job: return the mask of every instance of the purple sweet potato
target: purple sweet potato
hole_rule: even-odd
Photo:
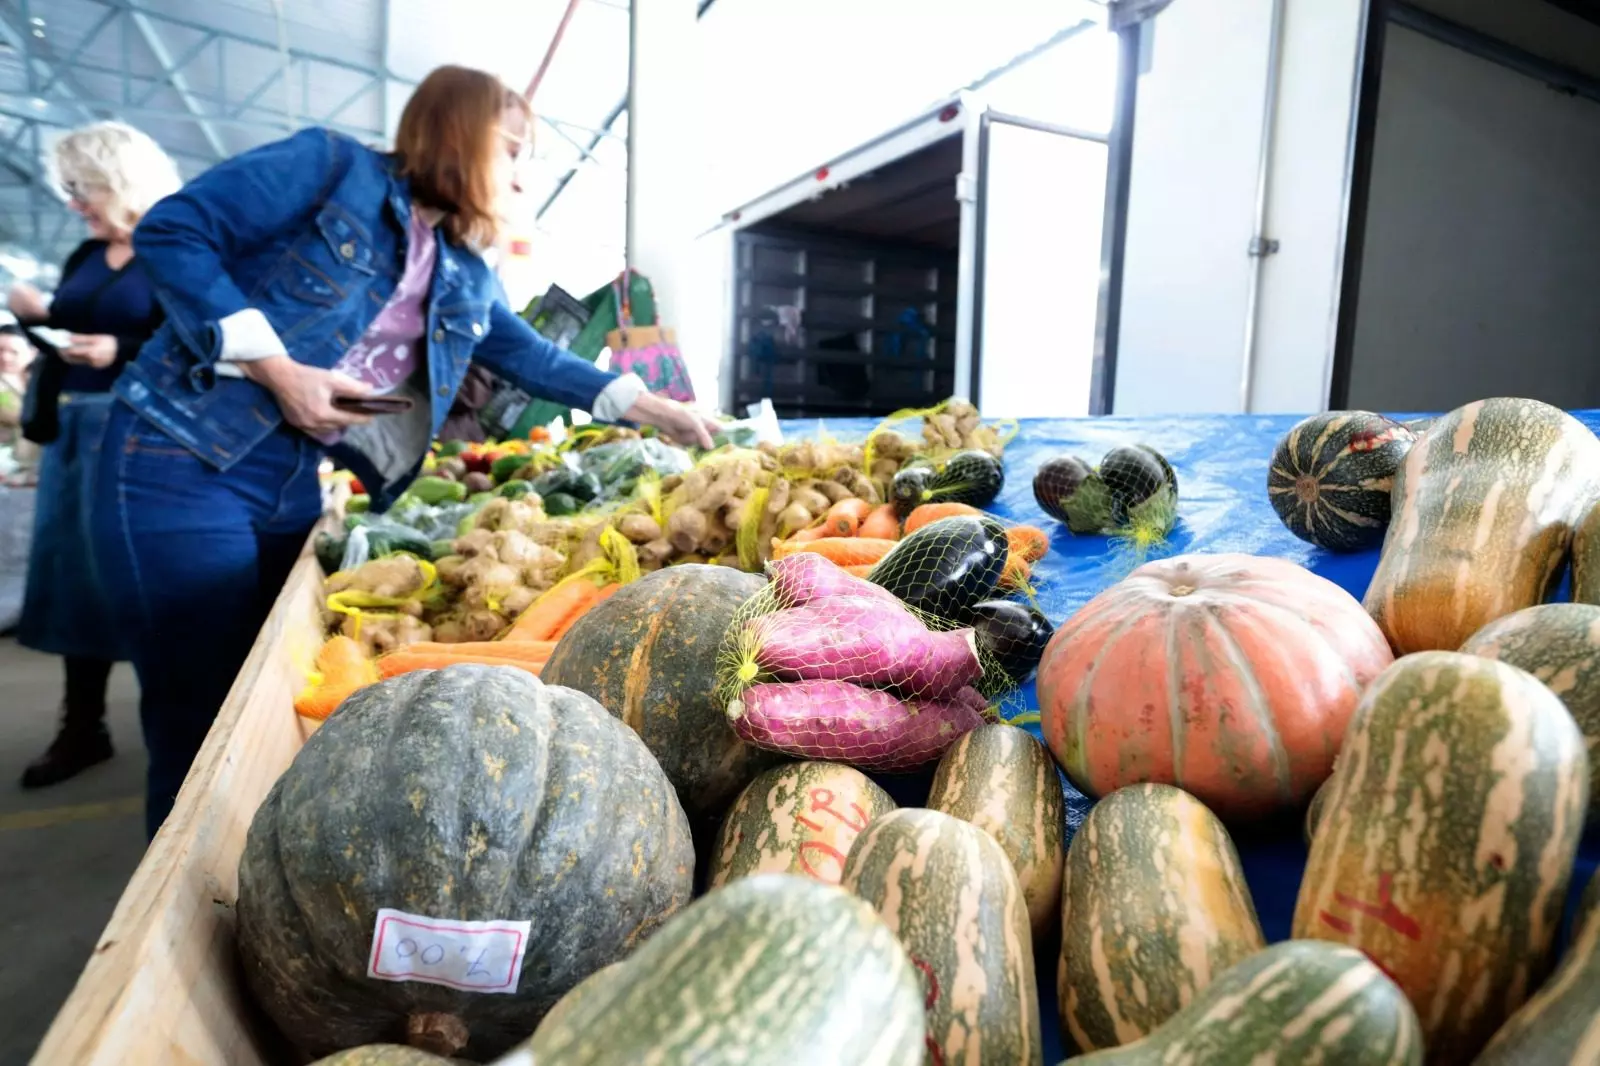
[[[770,564],[769,571],[774,592],[785,607],[799,607],[840,598],[869,598],[900,606],[900,601],[887,589],[852,575],[822,555],[814,552],[800,552]]]
[[[843,598],[780,611],[751,620],[756,662],[766,671],[783,680],[832,680],[893,687],[910,697],[943,698],[978,680],[981,673],[973,629],[932,632],[902,607],[875,600]]]
[[[800,757],[844,762],[867,771],[909,771],[939,758],[958,738],[983,724],[983,717],[965,702],[929,700],[903,701],[892,693],[840,681],[803,681],[751,686],[728,705],[727,714],[737,735],[752,745]]]

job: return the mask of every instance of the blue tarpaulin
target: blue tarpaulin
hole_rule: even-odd
[[[1236,416],[1026,420],[1005,453],[1006,486],[991,510],[1005,520],[1035,524],[1052,532],[1051,553],[1033,569],[1040,606],[1057,626],[1097,594],[1127,574],[1135,561],[1102,536],[1075,536],[1040,510],[1032,495],[1032,474],[1047,459],[1074,454],[1094,466],[1105,452],[1116,445],[1146,443],[1161,452],[1173,465],[1180,485],[1179,521],[1159,555],[1236,552],[1287,558],[1340,585],[1360,600],[1376,568],[1378,550],[1337,555],[1297,539],[1281,524],[1266,497],[1267,468],[1277,441],[1299,420],[1299,416]],[[1287,939],[1307,853],[1299,825],[1285,825],[1268,832],[1230,826],[1268,942]],[[1040,945],[1036,964],[1040,976],[1047,1065],[1060,1059],[1054,989],[1054,945]],[[863,439],[876,424],[868,420],[785,421],[785,440],[826,433],[842,440]],[[1585,840],[1572,883],[1569,916],[1600,855],[1600,834],[1591,833]],[[901,805],[919,805],[926,801],[927,778],[882,779]],[[1069,829],[1075,829],[1092,802],[1064,783],[1069,807]],[[1600,410],[1572,412],[1591,429],[1600,429]],[[1032,681],[1023,690],[1027,711],[1039,709]]]

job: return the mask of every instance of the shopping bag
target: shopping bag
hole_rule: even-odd
[[[623,279],[633,272],[627,270],[614,284],[618,315],[618,328],[607,333],[606,342],[612,353],[610,369],[616,373],[633,373],[643,380],[650,391],[684,403],[693,403],[695,396],[688,372],[672,331],[656,325],[634,325],[632,319],[632,304],[629,291],[624,288]]]

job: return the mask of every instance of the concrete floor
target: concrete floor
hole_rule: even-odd
[[[142,807],[145,760],[137,723],[137,689],[130,669],[119,665],[111,681],[109,722],[118,753],[115,759],[54,788],[25,793],[16,785],[25,765],[47,746],[54,733],[62,683],[60,660],[26,651],[7,638],[0,641],[0,934],[9,948],[0,964],[0,1066],[26,1064],[81,970],[145,848]]]

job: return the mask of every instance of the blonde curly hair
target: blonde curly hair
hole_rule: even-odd
[[[125,234],[130,232],[156,202],[179,189],[183,183],[174,162],[150,136],[133,127],[117,121],[101,121],[71,131],[56,143],[53,154],[53,179],[71,196],[79,196],[89,189],[109,193],[109,202],[104,211],[108,223]]]

